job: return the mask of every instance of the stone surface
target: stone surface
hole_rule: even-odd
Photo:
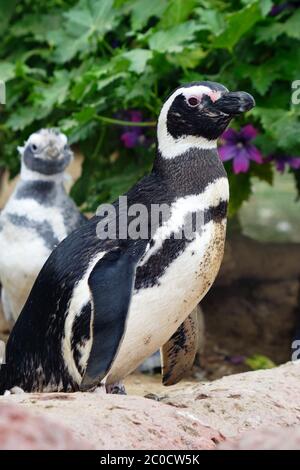
[[[243,434],[236,440],[222,443],[218,446],[218,450],[300,450],[300,427],[285,428],[284,429],[278,428],[264,428],[260,430],[250,431]]]
[[[82,440],[76,439],[70,431],[63,426],[42,416],[36,416],[22,407],[12,404],[1,402],[0,405],[0,450],[75,450],[92,449],[92,446]]]
[[[293,363],[288,363],[277,368],[233,375],[214,381],[171,390],[160,396],[163,402],[191,413],[207,425],[218,430],[226,437],[234,437],[246,430],[278,426],[283,427],[300,425],[300,361]]]
[[[23,394],[0,397],[0,406],[6,403],[18,404],[25,410],[33,412],[37,416],[42,415],[69,429],[77,440],[84,440],[97,449],[171,449],[212,449],[223,440],[221,434],[202,423],[200,419],[185,409],[168,406],[149,399],[132,396],[105,395],[98,392],[94,393],[54,394]],[[16,440],[19,433],[16,429]]]
[[[284,448],[299,448],[300,410],[300,362],[289,363],[277,368],[233,375],[212,382],[200,383],[184,382],[173,387],[164,388],[155,377],[131,376],[126,381],[128,396],[106,395],[98,391],[94,393],[56,394],[22,394],[0,397],[0,407],[6,404],[19,405],[26,412],[32,413],[37,417],[41,416],[67,428],[77,441],[83,441],[98,449],[213,449],[226,438],[226,448]],[[133,395],[151,393],[151,399]],[[280,438],[286,432],[286,440]]]

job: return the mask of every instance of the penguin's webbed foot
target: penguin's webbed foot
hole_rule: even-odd
[[[109,394],[113,394],[126,395],[126,392],[124,384],[121,382],[117,382],[117,383],[105,385],[106,389],[106,392]]]

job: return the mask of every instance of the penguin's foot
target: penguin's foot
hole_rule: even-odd
[[[126,395],[126,392],[124,384],[122,382],[118,382],[114,384],[105,385],[106,389],[106,392],[109,394],[113,394]]]

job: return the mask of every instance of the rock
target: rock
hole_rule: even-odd
[[[146,449],[167,449],[171,450],[180,449],[212,449],[224,439],[221,434],[202,423],[201,419],[183,407],[176,408],[146,398],[130,396],[107,395],[96,393],[76,393],[72,394],[56,393],[54,394],[33,394],[11,395],[7,397],[0,397],[0,406],[5,409],[6,404],[17,404],[22,407],[25,414],[29,411],[34,413],[38,423],[42,414],[45,420],[49,418],[58,424],[56,429],[60,430],[59,424],[65,425],[71,432],[74,438],[81,441],[82,439],[88,442],[97,449]],[[50,426],[45,423],[45,434]],[[14,432],[17,437],[18,431],[15,426]]]
[[[294,427],[290,428],[267,428],[247,432],[243,434],[236,440],[229,442],[229,441],[222,443],[218,446],[218,450],[300,450],[300,427]]]
[[[0,407],[0,450],[75,450],[92,449],[92,446],[82,440],[75,439],[71,432],[63,426],[41,416],[36,416],[28,411],[23,407],[8,403],[1,400]]]
[[[276,368],[233,375],[215,381],[178,388],[173,391],[171,390],[160,396],[163,402],[178,408],[183,408],[187,412],[200,419],[202,423],[218,431],[226,437],[234,437],[246,430],[278,426],[283,427],[300,425],[300,360]]]

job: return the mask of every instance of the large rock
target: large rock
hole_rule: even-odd
[[[0,397],[0,405],[15,403],[20,405],[23,409],[34,413],[36,417],[45,416],[60,425],[66,426],[77,440],[84,440],[97,449],[175,449],[212,449],[223,440],[221,434],[202,423],[200,419],[185,409],[172,407],[149,399],[131,396],[104,395],[99,393],[75,393],[73,394],[23,394]],[[15,437],[15,444],[18,449],[19,435],[22,425],[18,428],[14,427],[12,431]],[[45,422],[45,433],[48,426]],[[12,435],[11,447],[14,443]]]
[[[283,427],[300,425],[300,361],[289,363],[277,368],[233,375],[211,382],[193,385],[172,390],[161,396],[162,401],[177,408],[183,409],[197,418],[204,424],[218,430],[226,437],[235,437],[245,430],[276,426]]]
[[[218,446],[218,450],[300,450],[300,427],[286,428],[264,428],[257,430],[244,433],[235,441],[226,441]]]
[[[0,450],[76,450],[91,449],[92,446],[74,437],[72,432],[56,422],[48,419],[42,416],[36,416],[32,413],[28,412],[24,407],[17,406],[6,402],[0,402]]]

